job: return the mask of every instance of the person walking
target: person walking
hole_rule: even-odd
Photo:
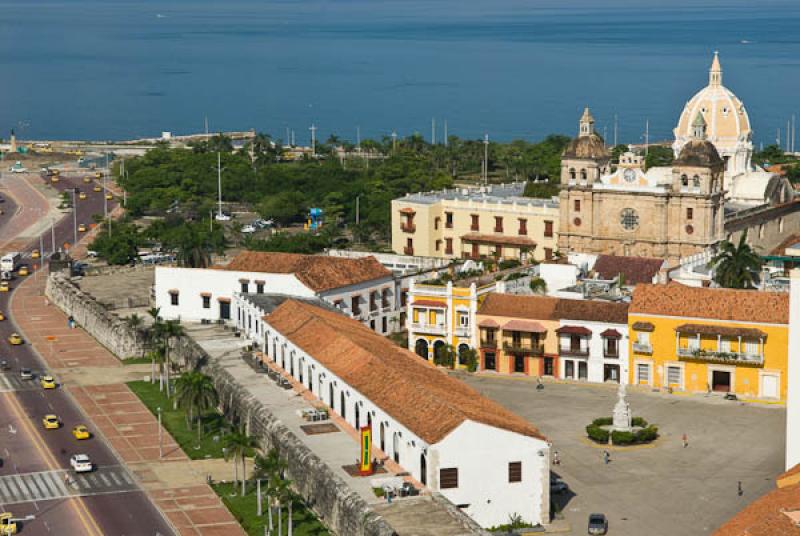
[[[684,433],[682,437],[683,447],[683,448],[687,448],[688,446],[688,437],[686,433]]]
[[[606,450],[604,450],[603,455],[605,464],[609,464],[610,460],[610,453]]]
[[[553,455],[553,464],[556,465],[560,465],[560,459],[559,452],[556,450]]]
[[[738,481],[738,487],[737,492],[740,497],[743,495],[742,482],[740,481]]]

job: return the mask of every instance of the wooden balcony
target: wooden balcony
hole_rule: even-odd
[[[540,356],[544,354],[544,344],[528,341],[518,341],[508,340],[503,343],[503,351],[509,353],[516,353],[514,354],[522,353],[531,355]]]
[[[412,223],[402,223],[401,226],[401,231],[405,232],[406,233],[414,233],[416,229],[416,225]]]

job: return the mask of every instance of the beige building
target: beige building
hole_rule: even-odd
[[[521,261],[550,259],[556,250],[559,215],[558,202],[554,199],[542,199],[523,197],[525,182],[518,182],[470,189],[463,188],[410,194],[392,201],[392,249],[399,254],[447,258],[517,259]]]
[[[594,121],[587,107],[580,121],[579,134],[565,149],[562,159],[559,232],[559,249],[564,253],[575,252],[663,258],[671,262],[702,252],[723,240],[734,238],[747,230],[750,242],[770,249],[781,242],[780,235],[800,227],[800,205],[788,180],[767,172],[752,163],[752,135],[749,118],[743,105],[732,92],[722,85],[722,69],[716,53],[709,74],[708,85],[687,102],[675,130],[675,159],[671,166],[645,168],[643,157],[627,152],[613,166],[604,141],[594,130]]]

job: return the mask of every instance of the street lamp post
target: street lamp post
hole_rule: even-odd
[[[159,454],[159,459],[163,458],[162,430],[162,411],[161,406],[157,407],[158,419],[158,432]]]
[[[74,241],[73,245],[77,244],[78,240],[77,219],[77,208],[76,199],[75,195],[76,195],[77,188],[72,188],[71,190],[72,196],[73,218]]]

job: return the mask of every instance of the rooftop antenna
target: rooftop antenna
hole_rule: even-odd
[[[649,153],[649,119],[646,120],[645,142],[645,155],[646,157]]]
[[[218,209],[218,219],[222,220],[222,206],[221,183],[221,154],[222,153],[218,152]]]
[[[357,147],[356,145],[357,150],[360,154],[361,150],[360,139],[360,126],[357,126],[356,131],[357,129]]]
[[[208,120],[207,115],[204,118],[205,136],[207,141],[210,139],[209,136]]]
[[[392,149],[394,153],[396,150],[397,139],[397,135],[396,131],[393,130],[391,135],[392,139]]]
[[[286,132],[285,145],[289,145],[290,143],[289,127],[287,125],[286,128]]]
[[[484,185],[488,184],[488,157],[489,137],[487,132],[484,137]]]
[[[614,146],[616,147],[618,143],[618,118],[617,114],[614,114]]]
[[[435,118],[432,118],[432,129],[431,144],[434,145],[436,144],[436,127]]]
[[[446,118],[444,121],[444,146],[447,147],[448,145],[448,126]]]
[[[308,129],[312,132],[311,133],[312,157],[316,157],[315,147],[316,145],[316,133],[317,127],[312,123],[311,127]]]

